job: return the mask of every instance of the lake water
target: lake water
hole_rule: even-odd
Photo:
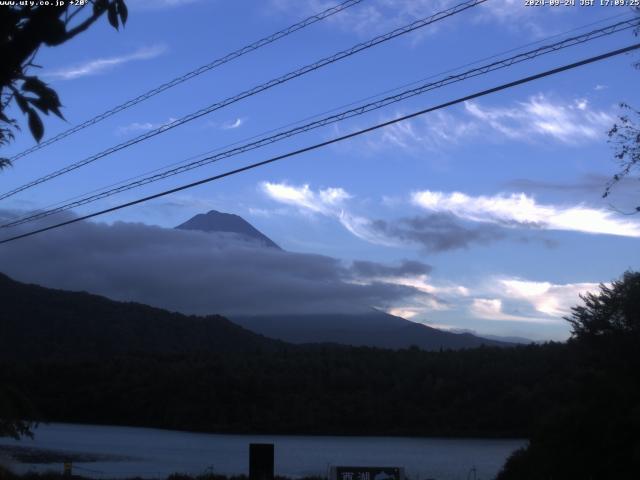
[[[197,474],[209,471],[225,474],[248,474],[248,452],[250,443],[273,443],[275,447],[275,475],[294,477],[316,475],[325,477],[329,466],[403,466],[408,479],[463,480],[474,478],[471,469],[475,467],[478,479],[489,480],[495,476],[511,452],[526,444],[525,440],[446,439],[438,438],[305,436],[204,434],[141,428],[62,424],[49,424],[38,427],[34,440],[16,441],[0,437],[0,446],[36,448],[85,456],[73,463],[74,473],[97,478],[138,477],[147,478],[163,478],[174,472]],[[10,463],[13,469],[20,472],[51,470],[62,471],[62,457],[54,455],[48,463],[32,464]],[[99,458],[89,459],[86,454],[96,454]]]

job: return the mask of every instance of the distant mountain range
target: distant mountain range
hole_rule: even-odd
[[[270,351],[283,347],[283,341],[299,344],[328,343],[396,349],[416,346],[425,350],[473,348],[481,345],[494,346],[506,346],[510,344],[481,338],[467,333],[457,334],[438,330],[377,311],[360,315],[324,315],[240,317],[234,319],[235,323],[217,315],[202,317],[184,315],[136,303],[115,301],[83,292],[70,292],[17,282],[0,273],[0,303],[2,307],[0,326],[0,359],[69,358],[92,358],[134,353],[177,354],[200,352],[208,353]]]
[[[512,343],[479,337],[470,333],[453,333],[437,329],[382,312],[373,310],[369,313],[361,314],[287,315],[252,316],[231,316],[232,321],[254,332],[273,338],[296,344],[319,343],[333,343],[357,346],[368,346],[381,348],[398,349],[416,346],[424,350],[455,349],[474,348],[482,345],[491,346],[512,346]]]
[[[0,273],[0,359],[75,358],[92,358],[134,353],[149,354],[165,354],[239,352],[261,350],[274,350],[283,344],[251,332],[218,315],[202,317],[188,316],[136,303],[113,301],[103,297],[82,292],[71,292],[46,288],[35,285],[20,283]]]
[[[17,282],[0,273],[0,358],[61,357],[107,356],[128,353],[179,354],[184,353],[271,350],[281,347],[286,342],[296,344],[326,343],[396,349],[414,346],[426,350],[474,348],[480,346],[509,346],[513,344],[470,334],[443,331],[375,310],[361,314],[329,314],[234,316],[231,321],[218,315],[202,317],[184,315],[137,303],[120,302],[87,293],[58,290]],[[198,215],[175,228],[185,230],[197,230],[213,234],[229,242],[247,242],[255,247],[281,249],[278,245],[239,216],[213,211]]]
[[[199,214],[193,217],[189,220],[177,226],[176,229],[187,230],[195,230],[209,233],[226,234],[230,234],[234,237],[233,240],[240,240],[246,242],[252,242],[264,246],[272,248],[281,249],[278,245],[248,222],[238,215],[219,212],[220,211],[212,210],[205,214]]]
[[[496,346],[506,346],[512,344],[495,338],[491,339],[483,338],[467,332],[455,333],[440,330],[410,321],[372,309],[369,313],[349,315],[345,314],[327,314],[248,316],[232,316],[232,321],[254,332],[276,339],[297,344],[320,343],[333,343],[357,346],[367,346],[396,349],[414,346],[427,350],[473,348],[481,345]],[[199,214],[177,227],[178,229],[197,230],[210,233],[236,233],[242,241],[257,241],[259,245],[270,247],[279,248],[274,242],[241,217],[212,210],[206,214]]]

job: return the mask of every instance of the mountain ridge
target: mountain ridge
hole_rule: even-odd
[[[99,295],[54,289],[18,282],[0,272],[0,302],[2,309],[0,316],[0,358],[11,359],[43,357],[52,358],[91,358],[125,354],[154,354],[215,353],[237,351],[273,350],[279,348],[283,343],[251,332],[218,315],[210,315],[201,317],[173,312],[139,303],[115,301]]]
[[[278,245],[239,215],[226,213],[215,210],[211,210],[205,214],[198,214],[174,228],[184,230],[199,231],[209,233],[224,233],[237,235],[244,240],[255,242],[265,247],[273,248],[281,250]]]
[[[483,337],[466,332],[462,333],[448,332],[375,310],[369,313],[359,314],[326,314],[229,316],[233,322],[250,330],[268,337],[295,344],[326,343],[394,349],[409,348],[413,346],[429,351],[444,349],[462,349],[483,346],[511,347],[511,343]]]

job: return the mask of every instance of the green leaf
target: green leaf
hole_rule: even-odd
[[[125,25],[128,18],[128,9],[124,1],[125,0],[116,0],[117,9],[123,26]]]
[[[34,76],[26,76],[21,88],[25,91],[29,91],[38,94],[39,96],[43,96],[47,90],[50,90],[44,82],[38,78]]]
[[[94,15],[98,15],[104,12],[104,11],[107,7],[107,1],[109,0],[96,0],[93,4],[93,13]]]
[[[115,3],[110,3],[108,9],[108,20],[111,25],[116,29],[120,28],[119,27],[118,18],[118,13],[117,8]]]
[[[52,112],[57,116],[62,119],[64,118],[58,107],[57,103],[53,99],[45,97],[43,97],[36,99],[29,98],[30,103],[38,108],[39,110],[48,115],[50,111]]]
[[[16,92],[15,97],[16,101],[18,105],[22,112],[26,114],[30,109],[30,108],[27,101],[25,97],[17,93]]]
[[[54,18],[44,22],[40,22],[39,31],[45,44],[51,46],[59,45],[65,41],[67,33],[65,24],[60,18]]]
[[[33,136],[38,143],[42,139],[44,132],[44,127],[42,122],[35,110],[29,108],[28,115],[28,121],[30,130]]]
[[[48,115],[49,111],[49,107],[45,99],[39,98],[29,98],[29,102],[37,108],[42,112]]]
[[[63,115],[59,109],[58,105],[52,106],[50,104],[50,110],[58,117],[63,120],[66,120]]]

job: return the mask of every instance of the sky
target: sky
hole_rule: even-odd
[[[621,113],[620,101],[639,106],[637,54],[620,56],[420,116],[350,140],[58,230],[0,246],[1,270],[17,279],[54,287],[88,291],[192,313],[268,313],[328,310],[347,311],[373,307],[438,328],[544,340],[566,340],[570,326],[562,319],[580,300],[579,295],[618,278],[627,269],[639,269],[640,216],[628,215],[640,197],[637,178],[618,183],[609,198],[601,198],[607,183],[618,168],[606,134]],[[12,218],[329,111],[423,80],[461,71],[464,66],[526,46],[532,48],[631,16],[627,7],[527,7],[517,0],[490,0],[481,5],[241,101],[2,201],[0,217]],[[150,89],[335,4],[325,0],[274,0],[231,2],[216,0],[128,0],[130,15],[126,27],[117,32],[103,21],[69,43],[37,53],[38,74],[60,93],[66,121],[47,117],[45,139]],[[61,141],[21,159],[1,174],[3,192],[329,55],[456,4],[450,0],[365,0],[345,11],[182,84]],[[105,208],[335,137],[573,61],[632,44],[637,38],[627,31],[473,79],[450,85],[373,112],[91,204],[39,225]],[[238,214],[280,245],[285,252],[256,251],[222,245],[199,233],[168,230],[193,216],[213,209]],[[35,144],[25,128],[2,153],[8,157]],[[32,224],[2,233],[27,232]]]

